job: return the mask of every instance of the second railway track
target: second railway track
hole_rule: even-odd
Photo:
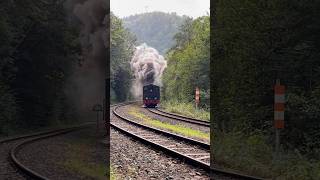
[[[49,179],[22,163],[16,155],[23,152],[23,147],[33,142],[52,137],[75,131],[89,126],[93,123],[89,123],[78,126],[72,127],[43,132],[22,136],[4,139],[0,140],[0,147],[1,151],[0,162],[0,179],[28,179]]]
[[[208,121],[192,118],[175,114],[167,112],[166,111],[160,110],[156,108],[147,108],[149,112],[165,117],[172,119],[174,119],[180,121],[187,122],[189,123],[198,125],[206,127],[210,127],[210,122]]]

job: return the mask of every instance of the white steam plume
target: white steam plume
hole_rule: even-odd
[[[163,72],[167,66],[167,62],[164,58],[164,57],[159,54],[157,50],[151,47],[150,47],[146,45],[148,44],[144,43],[141,45],[136,47],[136,49],[133,57],[130,63],[132,71],[134,72],[134,76],[135,80],[132,87],[132,94],[133,94],[135,98],[141,98],[142,96],[142,89],[144,85],[151,84],[162,86],[161,78],[163,73]]]

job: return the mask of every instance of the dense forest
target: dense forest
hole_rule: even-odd
[[[42,1],[31,0],[26,2],[4,0],[0,2],[0,107],[0,136],[5,134],[22,133],[26,131],[75,123],[84,120],[93,114],[91,110],[94,103],[103,103],[104,84],[106,76],[105,70],[107,41],[106,37],[107,29],[107,18],[106,4],[104,0],[86,1],[71,0],[65,1],[58,1],[54,0]],[[95,18],[85,18],[89,16]]]
[[[67,102],[64,88],[72,66],[77,63],[77,52],[80,52],[80,46],[77,40],[79,32],[72,26],[68,25],[65,10],[62,3],[58,1],[9,1],[5,0],[0,2],[0,107],[0,134],[9,133],[19,128],[33,128],[55,124],[70,120],[72,113],[71,105]]]
[[[124,27],[129,29],[137,38],[137,43],[140,44],[145,42],[150,46],[156,49],[163,55],[174,45],[174,41],[173,37],[178,31],[179,26],[187,19],[190,19],[186,16],[179,16],[175,13],[153,12],[145,13],[130,16],[123,19],[123,23]]]
[[[128,100],[131,96],[130,92],[132,77],[132,73],[130,67],[130,61],[133,55],[135,48],[136,38],[129,30],[124,27],[123,22],[120,18],[116,17],[112,12],[111,14],[111,34],[110,39],[111,37],[110,58],[111,59],[110,66],[110,84],[111,102],[122,102]]]
[[[267,1],[221,0],[215,2],[215,21],[212,34],[213,38],[212,45],[213,63],[212,67],[213,97],[213,110],[216,138],[214,142],[216,146],[215,155],[216,160],[229,165],[255,174],[282,179],[319,179],[320,145],[320,63],[319,59],[320,37],[320,1],[304,0],[287,0],[281,1],[273,0]],[[274,144],[275,140],[273,121],[274,86],[277,78],[286,88],[285,123],[285,127],[281,132],[281,150],[280,155],[275,154]]]
[[[179,31],[174,35],[175,44],[170,49],[166,57],[168,62],[168,66],[164,73],[163,82],[163,98],[166,100],[175,100],[181,102],[193,102],[195,95],[195,88],[199,86],[200,92],[201,106],[207,109],[210,107],[210,73],[210,16],[204,16],[193,20],[191,19],[186,20],[179,28]]]

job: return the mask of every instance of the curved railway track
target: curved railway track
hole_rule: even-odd
[[[17,156],[17,154],[23,152],[23,147],[36,141],[64,134],[85,128],[93,124],[94,123],[87,123],[82,125],[73,127],[60,129],[38,133],[22,136],[10,138],[0,140],[1,155],[7,157],[2,158],[0,164],[0,179],[30,179],[43,180],[47,180],[48,178],[33,170],[22,163]]]
[[[118,117],[120,121],[115,122],[111,122],[111,126],[116,129],[130,136],[143,142],[159,149],[177,157],[183,158],[183,159],[208,171],[210,171],[210,163],[209,165],[210,157],[210,144],[188,138],[165,131],[133,121],[121,115],[117,112],[118,106],[113,109],[114,115]]]
[[[192,139],[179,135],[166,131],[142,124],[128,118],[122,115],[117,111],[119,107],[127,105],[132,103],[121,103],[123,104],[113,106],[112,112],[117,118],[118,116],[118,121],[113,121],[110,123],[111,127],[143,143],[151,146],[158,150],[160,150],[167,153],[167,154],[180,159],[190,164],[203,169],[208,172],[226,177],[237,179],[250,179],[259,180],[263,178],[260,178],[242,174],[213,167],[210,168],[210,144]],[[210,126],[209,123],[202,120],[198,120],[193,118],[175,116],[174,119],[180,120],[185,119],[182,121],[188,120],[203,125],[206,123]],[[167,118],[175,115],[165,114]],[[163,115],[164,113],[160,111],[156,113],[161,112]],[[149,108],[148,110],[152,112]]]

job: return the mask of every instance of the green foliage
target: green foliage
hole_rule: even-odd
[[[64,87],[75,63],[79,51],[78,32],[74,26],[68,24],[65,10],[63,6],[63,2],[50,0],[45,2],[32,0],[27,2],[10,1],[6,0],[0,2],[0,39],[1,43],[0,48],[0,101],[1,105],[0,112],[0,134],[4,133],[3,128],[10,132],[20,129],[29,129],[52,125],[68,123],[72,116],[71,105],[67,100]]]
[[[130,61],[133,54],[135,41],[136,41],[132,34],[128,30],[124,28],[122,20],[118,18],[111,13],[111,47],[110,51],[111,55],[110,70],[111,97],[112,101],[121,102],[127,100],[129,97],[131,82],[132,77],[130,67]]]
[[[11,126],[13,126],[16,121],[17,115],[17,109],[16,100],[12,93],[7,86],[0,81],[0,135],[3,134],[9,134],[9,132],[11,128]]]
[[[124,26],[137,36],[138,43],[140,44],[145,42],[150,46],[158,50],[160,54],[165,54],[174,44],[173,36],[178,32],[178,27],[189,17],[183,16],[181,17],[174,13],[150,12],[151,13],[146,13],[135,15],[130,16],[123,19],[124,23]]]
[[[252,1],[237,1],[230,0],[226,1],[219,1],[217,5],[217,27],[213,30],[214,42],[213,50],[214,68],[214,72],[213,81],[216,82],[214,91],[215,101],[219,107],[219,112],[214,112],[217,117],[217,123],[225,122],[225,130],[240,129],[246,132],[256,129],[264,130],[269,129],[273,118],[273,86],[277,78],[281,79],[282,83],[287,86],[288,100],[288,106],[286,118],[289,122],[286,126],[289,132],[299,127],[295,125],[291,126],[290,122],[295,122],[296,117],[292,114],[296,113],[298,103],[304,103],[307,101],[314,101],[312,97],[313,92],[320,87],[318,81],[320,74],[318,70],[320,65],[318,61],[319,53],[314,50],[319,48],[319,39],[310,39],[310,36],[318,36],[315,30],[319,28],[319,23],[310,17],[318,17],[315,8],[319,6],[319,3],[308,3],[300,1],[270,1],[266,2]],[[316,114],[317,108],[305,107],[310,111],[315,111],[310,114]],[[300,97],[299,102],[293,97]],[[304,119],[310,119],[304,115]]]
[[[213,111],[216,127],[215,132],[224,132],[217,135],[220,145],[226,143],[224,150],[226,154],[231,153],[242,157],[241,162],[246,161],[256,160],[258,156],[264,156],[267,152],[270,159],[273,150],[247,152],[243,153],[230,144],[239,142],[238,144],[253,142],[251,138],[253,132],[257,132],[265,139],[264,143],[270,147],[274,146],[273,110],[274,98],[273,87],[277,78],[286,86],[285,129],[281,131],[281,140],[284,158],[275,164],[268,162],[266,168],[261,166],[261,174],[272,174],[267,171],[274,172],[283,179],[313,179],[309,174],[316,174],[320,170],[310,167],[319,165],[314,160],[319,161],[320,155],[319,132],[320,128],[319,121],[320,114],[319,110],[320,66],[319,60],[320,36],[320,24],[318,20],[320,16],[318,12],[320,1],[298,0],[288,0],[280,1],[274,0],[266,1],[242,0],[222,0],[216,2],[215,25],[212,32],[213,39],[212,48],[213,63],[212,63],[213,96],[214,107]],[[227,143],[229,137],[225,134],[231,134],[236,132],[243,138]],[[267,148],[262,144],[258,143],[257,150]],[[286,170],[276,164],[282,164],[286,167],[291,167]],[[300,159],[294,156],[304,154]],[[237,168],[245,167],[244,163]]]
[[[168,58],[168,66],[163,76],[164,88],[163,94],[165,99],[176,100],[183,102],[190,102],[194,101],[196,87],[200,87],[200,98],[201,106],[205,108],[209,108],[210,94],[209,96],[210,86],[210,80],[209,76],[210,72],[210,20],[209,16],[204,16],[191,21],[186,21],[184,25],[182,25],[180,31],[175,35],[176,44],[168,53],[167,60]]]

